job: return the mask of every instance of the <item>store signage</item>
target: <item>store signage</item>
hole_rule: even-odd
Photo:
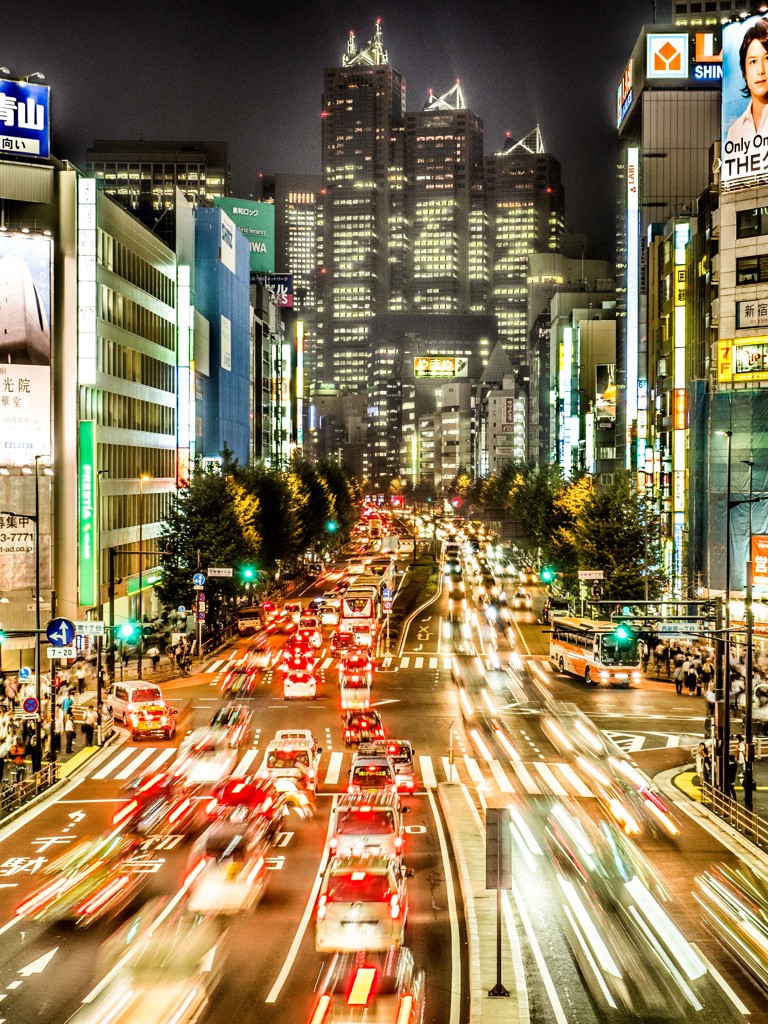
[[[747,329],[764,328],[768,327],[768,300],[750,300],[737,302],[737,328],[742,329]]]
[[[768,536],[764,535],[752,535],[752,551],[751,551],[753,570],[753,585],[761,587],[768,588]]]
[[[245,236],[248,242],[250,255],[249,266],[251,272],[273,273],[275,268],[275,204],[217,196],[214,200],[214,205],[225,211],[231,223],[235,224]]]
[[[468,373],[468,362],[466,358],[439,356],[423,357],[414,357],[414,376],[420,378],[424,377],[437,378],[466,377]]]
[[[665,78],[687,78],[689,74],[689,59],[688,55],[689,39],[688,33],[648,33],[646,40],[646,78],[650,79]]]
[[[620,127],[633,101],[633,62],[631,58],[624,70],[617,92],[617,127]]]
[[[721,339],[718,344],[718,379],[720,383],[739,382],[749,383],[768,380],[768,337],[761,336],[752,338],[736,339]]]
[[[286,273],[257,273],[251,272],[251,285],[257,284],[267,288],[270,295],[270,303],[279,308],[293,308],[293,275]]]
[[[96,443],[95,420],[81,420],[78,429],[79,438],[78,461],[78,509],[79,525],[78,580],[79,602],[82,607],[91,608],[98,604],[97,570],[99,541],[98,534],[96,492]]]
[[[0,79],[0,154],[47,159],[50,155],[50,131],[49,116],[50,94],[49,87],[27,82]]]

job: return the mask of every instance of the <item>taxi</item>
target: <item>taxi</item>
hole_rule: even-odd
[[[408,901],[404,868],[396,857],[377,856],[337,858],[330,859],[325,871],[316,906],[315,947],[317,952],[348,952],[390,950],[402,944],[407,919]]]
[[[125,714],[125,723],[130,732],[130,736],[133,741],[154,737],[160,737],[170,740],[174,738],[176,731],[176,710],[167,705],[162,701],[135,705]]]
[[[286,673],[283,683],[283,694],[285,700],[296,698],[303,699],[313,699],[317,697],[317,676],[309,670],[291,669]]]
[[[349,746],[366,741],[385,740],[385,733],[380,714],[375,710],[370,708],[363,711],[354,709],[347,710],[342,716],[345,746]]]
[[[274,780],[277,788],[284,793],[293,786],[308,790],[314,795],[316,788],[318,771],[322,747],[318,746],[315,738],[310,730],[278,730],[267,747],[260,771]]]
[[[328,969],[321,972],[322,980],[309,1024],[358,1024],[362,1019],[373,1024],[419,1024],[424,1019],[426,986],[424,972],[416,969],[412,953],[407,947],[401,946],[395,954],[367,952],[336,955],[329,962]]]

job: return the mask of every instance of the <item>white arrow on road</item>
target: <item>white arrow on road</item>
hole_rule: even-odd
[[[17,972],[24,977],[42,973],[58,950],[59,947],[55,947],[50,951],[21,969]]]

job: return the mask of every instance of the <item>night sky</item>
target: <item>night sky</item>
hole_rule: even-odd
[[[320,119],[323,68],[340,64],[350,27],[362,46],[371,37],[376,17],[380,15],[390,62],[407,78],[407,109],[422,109],[429,88],[445,93],[460,77],[468,105],[485,121],[485,153],[501,148],[506,130],[519,139],[540,123],[545,145],[562,163],[569,229],[589,232],[602,255],[613,259],[615,192],[615,88],[643,23],[652,21],[651,0],[587,0],[542,4],[539,0],[411,2],[309,3],[145,2],[35,0],[33,4],[5,4],[0,25],[0,63],[18,76],[41,70],[52,90],[53,152],[83,167],[86,147],[96,138],[195,139],[228,141],[235,193],[245,197],[253,193],[257,173],[320,172]],[[657,22],[669,21],[670,3],[659,0]]]

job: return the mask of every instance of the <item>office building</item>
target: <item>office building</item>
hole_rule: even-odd
[[[141,220],[172,248],[175,241],[175,189],[179,190],[192,205],[212,205],[214,197],[230,195],[230,172],[226,142],[118,140],[95,140],[86,155],[86,172],[98,180],[100,188]]]

